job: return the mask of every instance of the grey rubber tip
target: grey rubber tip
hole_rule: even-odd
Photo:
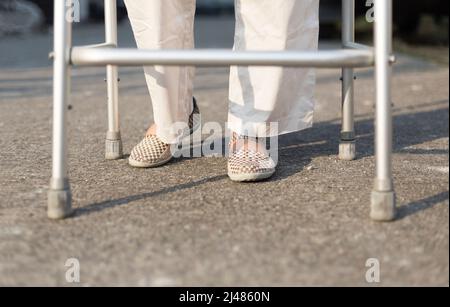
[[[113,160],[122,159],[123,155],[122,143],[121,139],[112,140],[108,139],[105,142],[105,158],[108,160]]]
[[[384,222],[393,221],[396,216],[396,197],[393,191],[389,192],[385,192],[373,191],[371,195],[371,209],[370,216],[372,220],[377,221]]]
[[[356,159],[356,141],[342,141],[339,145],[339,159],[345,161],[352,161]]]
[[[56,190],[50,189],[48,192],[48,207],[47,214],[50,219],[63,219],[73,214],[71,203],[72,198],[71,193],[69,188],[62,190]]]

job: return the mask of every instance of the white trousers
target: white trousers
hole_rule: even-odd
[[[230,78],[228,127],[238,134],[252,136],[272,136],[301,130],[311,126],[313,117],[315,77],[313,69],[269,67],[231,67]],[[236,24],[234,50],[269,50],[273,51],[292,50],[316,50],[318,46],[319,15],[319,0],[236,0]],[[195,0],[125,0],[130,20],[138,48],[143,49],[194,49],[194,30]],[[156,66],[144,68],[147,82],[152,101],[155,122],[157,126],[157,135],[164,143],[176,143],[178,136],[177,123],[186,122],[192,110],[194,67],[168,67]],[[277,129],[270,129],[270,123],[278,123]]]

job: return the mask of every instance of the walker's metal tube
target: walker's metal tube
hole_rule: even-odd
[[[342,122],[339,151],[339,158],[342,160],[354,160],[356,156],[355,129],[354,118],[354,70],[351,68],[343,68],[342,73],[342,102],[341,106]],[[355,39],[355,0],[342,0],[342,43],[343,47],[350,43],[354,43]]]
[[[107,75],[106,81],[107,79],[108,113],[108,129],[105,146],[105,155],[106,159],[119,159],[123,156],[122,149],[122,145],[120,133],[119,105],[118,88],[118,67],[113,65],[106,65]],[[117,0],[105,0],[105,39],[107,45],[112,45],[115,49],[118,43],[117,32]]]
[[[53,84],[53,138],[52,161],[52,176],[48,193],[48,214],[49,218],[57,219],[66,217],[71,214],[71,195],[67,175],[67,135],[66,124],[67,110],[70,99],[70,86],[71,80],[70,59],[71,37],[72,23],[66,16],[66,1],[54,1],[54,45],[53,56],[54,62],[53,73],[54,77]]]
[[[374,55],[372,51],[368,50],[330,50],[313,52],[293,51],[282,52],[258,51],[236,51],[211,49],[205,50],[142,50],[118,48],[96,48],[74,47],[72,51],[72,64],[82,66],[98,66],[111,65],[130,66],[157,65],[180,66],[184,65],[191,66],[228,66],[232,65],[253,66],[279,66],[302,67],[330,68],[353,67],[369,67],[374,65]]]
[[[371,217],[375,220],[384,221],[388,221],[395,218],[395,196],[392,175],[392,147],[393,139],[391,93],[391,84],[392,70],[390,61],[392,52],[392,0],[375,0],[375,49],[376,63],[375,68],[376,90],[376,121],[375,125],[376,151],[376,177],[374,190],[372,194]]]

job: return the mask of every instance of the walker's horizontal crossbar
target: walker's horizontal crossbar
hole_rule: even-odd
[[[274,66],[324,68],[361,67],[368,67],[374,65],[374,54],[372,50],[351,49],[316,51],[312,52],[308,51],[236,51],[216,49],[196,50],[145,50],[104,47],[95,47],[97,48],[89,47],[73,47],[71,54],[71,62],[73,65],[86,66],[102,66],[109,65],[128,66],[157,65],[180,66],[228,66],[232,65],[247,66]]]

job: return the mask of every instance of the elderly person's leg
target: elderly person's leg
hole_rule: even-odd
[[[155,124],[150,127],[144,140],[133,149],[130,158],[130,164],[137,167],[148,167],[157,166],[168,162],[171,158],[170,148],[169,144],[177,143],[181,136],[179,132],[177,123],[189,123],[191,115],[197,111],[193,103],[193,89],[194,67],[170,67],[156,66],[156,67],[144,67],[146,79],[152,102]],[[125,0],[128,13],[138,48],[143,49],[194,49],[194,38],[193,29],[195,10],[195,0]]]
[[[231,179],[239,181],[250,181],[262,179],[269,177],[274,173],[275,165],[260,146],[248,146],[254,141],[253,137],[269,137],[301,130],[311,126],[313,117],[315,75],[313,69],[305,69],[270,67],[232,67],[230,77],[230,88],[229,127],[236,137],[232,138],[230,146],[229,173]],[[265,0],[236,0],[236,17],[235,50],[316,50],[318,45],[319,17],[319,0],[285,0],[281,1]],[[273,122],[278,123],[278,129],[270,129],[269,124]]]

